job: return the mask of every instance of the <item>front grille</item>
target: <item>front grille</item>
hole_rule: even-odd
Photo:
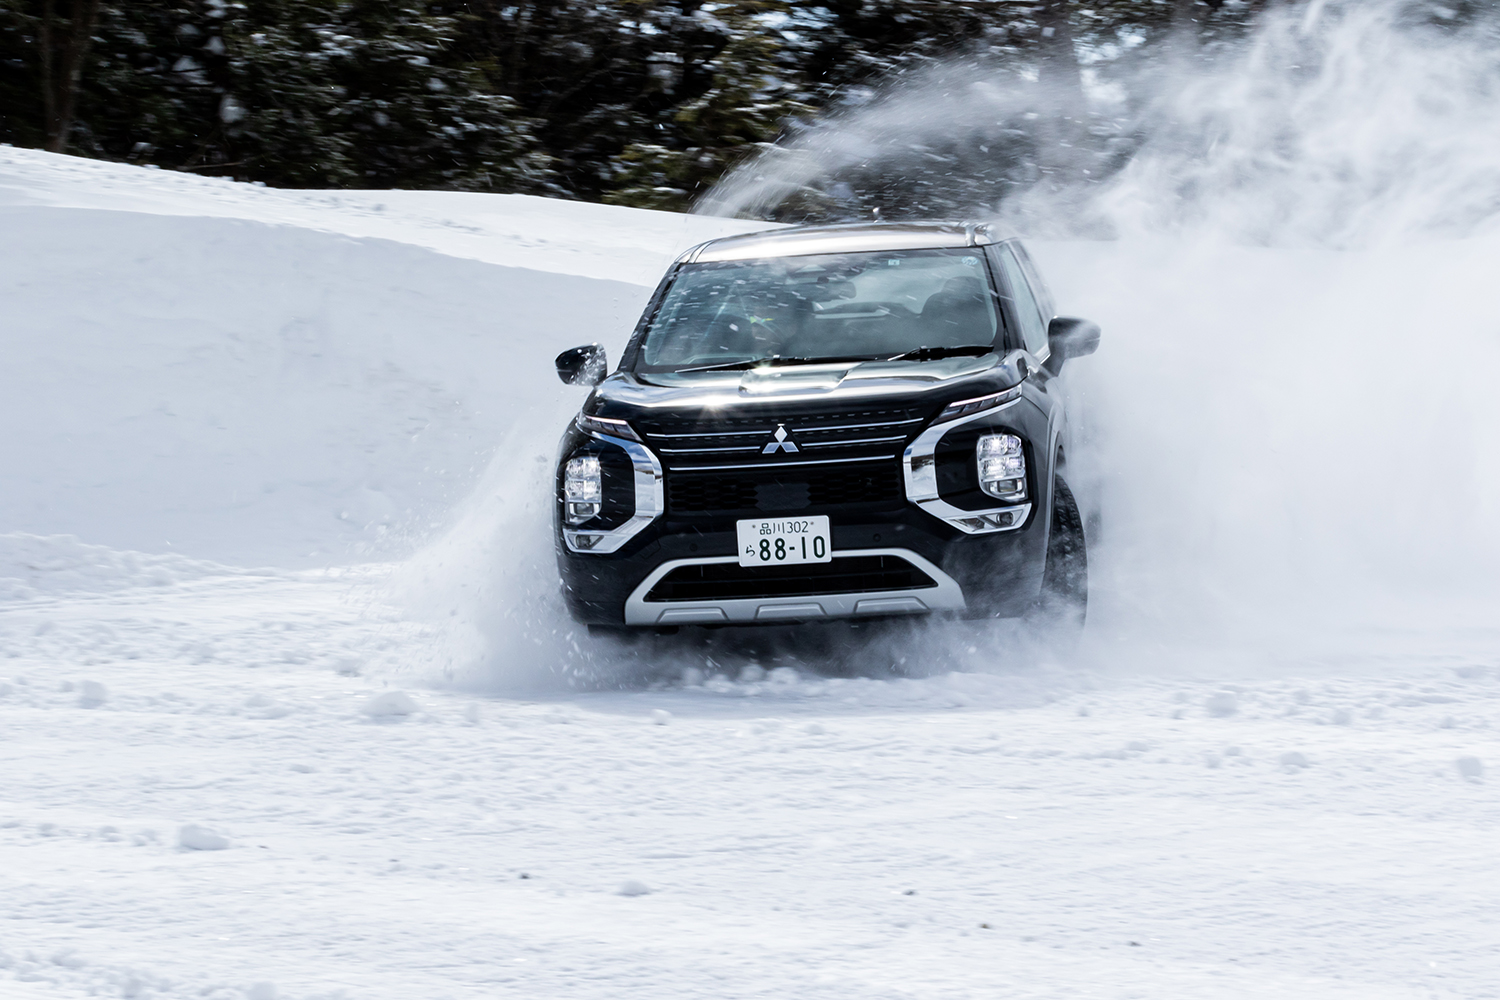
[[[699,601],[807,596],[823,594],[847,594],[930,588],[937,585],[929,576],[903,558],[886,555],[837,557],[830,562],[781,567],[743,567],[735,563],[719,563],[678,567],[659,580],[644,598],[646,602]]]
[[[821,461],[871,455],[899,453],[927,419],[923,411],[909,408],[891,409],[853,409],[833,414],[801,415],[769,411],[756,417],[714,420],[648,419],[637,421],[638,427],[668,468],[723,468],[774,461]]]
[[[801,510],[812,507],[888,502],[904,497],[904,482],[899,465],[891,459],[880,462],[798,468],[793,466],[755,471],[702,473],[670,472],[666,479],[668,509],[674,513],[703,513],[759,510],[768,512]]]
[[[635,423],[665,468],[668,511],[675,514],[707,514],[751,511],[776,512],[859,504],[888,504],[905,496],[899,457],[928,419],[925,411],[912,408],[850,409],[833,414],[800,414],[790,411],[764,411],[753,418],[701,419],[641,419]]]

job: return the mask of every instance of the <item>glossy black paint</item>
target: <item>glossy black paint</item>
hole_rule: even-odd
[[[597,343],[570,349],[559,354],[555,360],[555,366],[559,378],[564,384],[594,386],[602,382],[608,370],[607,357],[604,348]]]
[[[1059,374],[1065,360],[1090,355],[1096,351],[1100,341],[1101,333],[1100,327],[1091,321],[1070,317],[1055,317],[1050,322],[1048,329],[1048,343],[1051,354],[1045,366],[1054,374]]]
[[[968,604],[965,617],[1003,617],[1023,614],[1036,602],[1045,568],[1054,472],[1065,456],[1067,440],[1066,400],[1053,366],[1023,350],[1013,297],[1002,293],[1003,341],[991,359],[964,359],[975,362],[955,376],[922,384],[921,373],[942,361],[912,363],[910,376],[880,384],[842,385],[813,398],[743,395],[732,390],[734,377],[688,387],[670,385],[631,372],[643,331],[676,271],[674,267],[655,292],[616,370],[589,395],[583,413],[635,422],[670,417],[705,421],[753,418],[773,424],[789,418],[843,414],[863,407],[910,408],[924,417],[912,438],[949,403],[1021,386],[1021,401],[944,432],[936,451],[939,490],[944,501],[966,511],[1000,506],[979,490],[973,444],[982,433],[1007,432],[1021,437],[1027,461],[1029,516],[1022,529],[994,534],[967,534],[915,506],[902,495],[886,503],[799,507],[797,514],[830,516],[834,551],[878,547],[908,548],[936,564],[962,587]],[[577,454],[598,454],[605,471],[604,511],[589,527],[610,528],[627,520],[633,509],[632,481],[624,450],[586,434],[571,422],[558,447],[554,535],[565,602],[576,621],[604,625],[623,625],[625,600],[653,570],[668,560],[736,554],[735,522],[739,517],[777,514],[678,512],[671,508],[615,553],[572,553],[562,541],[561,471],[567,460]],[[1083,321],[1065,321],[1051,355],[1057,362],[1091,351],[1098,341],[1098,328]],[[1051,316],[1052,298],[1038,277],[1028,281],[1041,307]],[[1035,269],[1022,250],[1017,254],[1031,275]],[[999,268],[991,266],[995,282],[1003,289]]]

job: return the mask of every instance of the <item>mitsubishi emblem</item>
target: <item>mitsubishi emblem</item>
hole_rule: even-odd
[[[763,454],[769,455],[774,454],[779,450],[783,450],[788,453],[797,453],[799,450],[797,445],[788,439],[788,433],[783,424],[779,424],[773,435],[773,439],[763,450]]]

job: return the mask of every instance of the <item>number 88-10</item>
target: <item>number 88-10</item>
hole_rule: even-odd
[[[787,543],[784,537],[779,537],[774,540],[763,538],[759,542],[759,557],[764,562],[775,560],[784,561],[789,555]],[[812,542],[813,558],[822,559],[826,552],[826,543],[822,537],[813,537]],[[805,536],[797,539],[801,547],[800,558],[805,560],[808,556],[808,541]]]

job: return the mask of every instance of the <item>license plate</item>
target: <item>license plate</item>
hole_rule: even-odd
[[[745,520],[737,520],[737,535],[739,564],[744,567],[828,562],[832,560],[830,522],[827,516]]]

